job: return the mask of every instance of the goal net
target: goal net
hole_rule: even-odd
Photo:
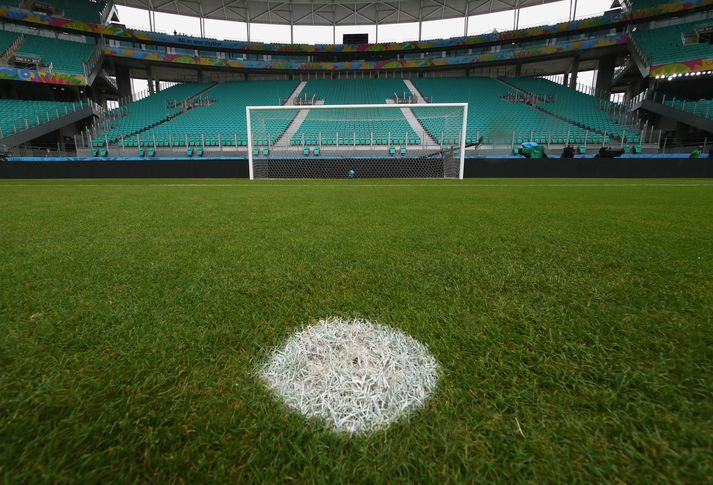
[[[246,107],[250,178],[462,178],[465,151],[467,104],[453,104],[313,105],[305,106],[272,106]]]

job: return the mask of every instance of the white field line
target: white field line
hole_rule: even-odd
[[[140,183],[132,184],[110,183],[105,184],[87,183],[40,183],[36,184],[16,183],[0,183],[0,187],[18,187],[45,188],[58,187],[188,187],[228,187],[269,188],[301,187],[318,188],[322,187],[331,188],[377,187],[393,188],[397,187],[470,188],[498,188],[502,187],[509,188],[525,187],[529,188],[550,187],[680,187],[713,187],[713,182],[649,183],[630,183],[626,182],[618,183],[476,183],[460,183],[438,184],[427,183],[419,184],[410,183],[392,184],[371,184],[363,183],[323,184],[252,182],[248,183]]]

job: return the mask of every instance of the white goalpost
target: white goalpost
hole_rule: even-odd
[[[346,177],[463,178],[468,110],[468,103],[441,103],[336,105],[316,104],[310,105],[246,106],[247,142],[250,179],[269,178],[337,178]]]

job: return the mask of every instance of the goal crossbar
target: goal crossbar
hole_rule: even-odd
[[[305,106],[299,105],[255,106],[247,106],[246,111],[247,133],[247,142],[249,165],[249,176],[251,180],[255,178],[254,167],[252,124],[251,113],[261,111],[298,111],[361,109],[383,109],[410,110],[422,108],[430,109],[445,108],[461,108],[463,112],[462,126],[460,131],[459,166],[459,171],[458,178],[463,179],[468,109],[468,103],[425,103],[403,104],[391,103],[393,104],[344,104],[330,105],[326,104]]]

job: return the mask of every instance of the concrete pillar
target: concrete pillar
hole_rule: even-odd
[[[568,86],[569,84],[569,72],[565,72],[564,74],[563,81],[563,86]]]
[[[642,82],[640,78],[628,85],[626,92],[626,99],[628,100],[633,98],[637,96],[642,90],[641,86]]]
[[[572,89],[576,89],[577,85],[578,72],[579,66],[579,57],[575,57],[573,60],[572,65],[570,72],[570,86]]]
[[[522,64],[516,64],[515,69],[515,77],[520,77],[521,75],[522,68]]]
[[[125,66],[121,66],[117,65],[115,68],[115,71],[119,94],[120,100],[122,103],[131,101],[132,88],[130,75],[129,68]]]
[[[598,64],[597,75],[596,90],[597,94],[607,99],[609,98],[611,91],[611,87],[615,68],[616,60],[616,56],[610,56],[608,57],[600,58]]]

